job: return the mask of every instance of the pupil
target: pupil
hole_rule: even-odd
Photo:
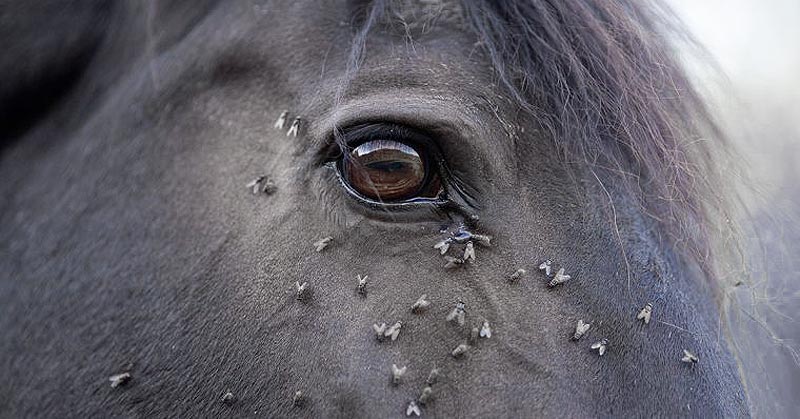
[[[363,196],[383,201],[398,201],[410,199],[416,197],[422,188],[426,175],[424,161],[415,149],[406,144],[389,140],[376,140],[361,144],[350,153],[350,157],[344,161],[346,179],[350,186]]]
[[[386,161],[382,162],[369,163],[365,166],[369,169],[379,170],[387,172],[397,172],[406,168],[406,164],[402,162],[392,161]]]

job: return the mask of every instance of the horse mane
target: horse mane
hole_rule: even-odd
[[[671,9],[658,1],[644,3],[633,0],[600,1],[586,0],[563,1],[555,0],[461,0],[451,8],[460,11],[464,26],[477,37],[477,43],[491,61],[497,81],[510,97],[553,138],[565,161],[580,170],[587,170],[605,190],[603,179],[622,189],[625,195],[633,198],[643,212],[655,221],[677,252],[697,262],[708,278],[717,279],[712,256],[716,251],[712,238],[724,235],[718,229],[732,228],[728,192],[723,192],[718,160],[731,151],[730,142],[716,122],[681,64],[674,41],[684,41],[689,46],[700,49]],[[368,9],[354,42],[347,77],[353,77],[362,59],[369,29],[388,5],[378,0]],[[443,1],[433,2],[441,12],[449,1]],[[615,211],[612,199],[610,210]]]
[[[556,141],[567,160],[588,168],[596,176],[601,171],[622,186],[637,200],[644,212],[656,221],[674,244],[680,243],[679,251],[698,262],[708,277],[714,277],[711,264],[714,217],[726,208],[725,197],[720,191],[720,179],[714,176],[719,152],[729,148],[730,142],[715,121],[681,65],[672,41],[681,39],[698,48],[673,12],[657,1],[644,3],[631,0],[611,1],[566,1],[532,0],[499,2],[464,0],[468,22],[491,59],[500,82],[520,106],[532,113]]]

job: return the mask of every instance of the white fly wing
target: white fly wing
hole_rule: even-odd
[[[457,310],[456,314],[456,318],[459,325],[462,326],[465,324],[465,312],[461,310]]]
[[[519,269],[513,273],[510,277],[511,282],[512,281],[515,281],[522,277],[526,272],[524,269]]]
[[[456,317],[458,314],[459,310],[456,308],[455,308],[446,316],[446,320],[449,322],[452,322]]]
[[[329,236],[319,240],[314,243],[315,248],[317,252],[321,252],[322,250],[326,248],[333,239],[333,238]]]
[[[424,405],[428,403],[432,398],[433,391],[431,387],[429,386],[425,386],[427,387],[424,387],[419,397],[418,398],[419,403]]]
[[[468,347],[464,344],[460,344],[452,351],[451,355],[454,357],[458,357],[462,355],[467,351]]]
[[[299,118],[295,118],[292,123],[286,135],[287,137],[291,136],[295,136],[296,137],[298,135],[300,120]]]
[[[410,417],[410,416],[414,415],[419,416],[421,415],[421,412],[418,406],[413,401],[411,402],[410,402],[406,410],[406,416]]]
[[[393,380],[396,384],[403,377],[407,369],[407,367],[405,366],[401,368],[397,368],[396,364],[392,364],[392,374]]]
[[[426,309],[430,304],[430,302],[422,299],[418,300],[412,305],[411,310],[414,312],[419,312]]]
[[[434,367],[430,372],[426,381],[427,384],[432,385],[436,383],[438,379],[439,373],[439,369]]]
[[[392,341],[396,340],[399,334],[401,328],[401,324],[402,323],[398,322],[386,330],[385,335],[387,337],[391,337]]]
[[[251,189],[253,189],[253,192],[256,193],[258,192],[258,186],[262,181],[262,177],[258,177],[250,182],[246,185],[246,188]]]
[[[566,269],[562,268],[557,272],[556,277],[557,281],[558,279],[558,283],[563,283],[571,279],[570,275],[565,274],[565,270]]]
[[[430,304],[430,302],[426,300],[427,296],[428,295],[424,294],[411,306],[412,311],[419,311],[427,308]]]
[[[485,338],[491,338],[491,329],[489,323],[485,321],[480,331],[480,337]]]
[[[288,113],[289,112],[286,111],[282,112],[277,120],[274,125],[274,128],[279,129],[283,129],[285,125],[286,119],[287,115],[288,117]]]
[[[449,250],[450,246],[450,242],[445,240],[445,241],[438,242],[435,246],[434,244],[434,249],[438,249],[440,251],[440,255],[444,255]]]
[[[491,236],[478,234],[474,234],[473,233],[472,238],[482,245],[488,247],[490,247],[492,238]]]
[[[551,276],[551,262],[548,260],[540,264],[538,268],[544,271],[546,276],[549,277]]]
[[[463,259],[464,261],[468,261],[472,262],[476,259],[476,255],[473,243],[472,242],[468,242],[465,249]]]

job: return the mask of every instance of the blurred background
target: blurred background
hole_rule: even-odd
[[[800,226],[800,79],[800,0],[667,0],[699,41],[705,46],[723,74],[711,70],[692,61],[698,58],[687,55],[688,64],[694,73],[697,85],[705,92],[711,106],[738,147],[745,172],[737,182],[750,213],[743,216],[747,250],[751,257],[752,277],[743,285],[726,294],[731,302],[727,314],[743,372],[747,377],[754,417],[797,417],[800,413]]]

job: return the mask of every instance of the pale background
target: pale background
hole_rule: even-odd
[[[748,244],[753,260],[753,279],[733,292],[738,301],[729,311],[733,337],[748,384],[754,416],[774,418],[800,418],[800,298],[800,141],[800,0],[667,0],[699,41],[704,44],[726,76],[722,78],[699,66],[692,66],[698,85],[707,92],[713,108],[738,145],[742,158],[736,162],[750,168],[741,179],[731,178],[740,184],[751,213],[742,221],[753,226]]]

